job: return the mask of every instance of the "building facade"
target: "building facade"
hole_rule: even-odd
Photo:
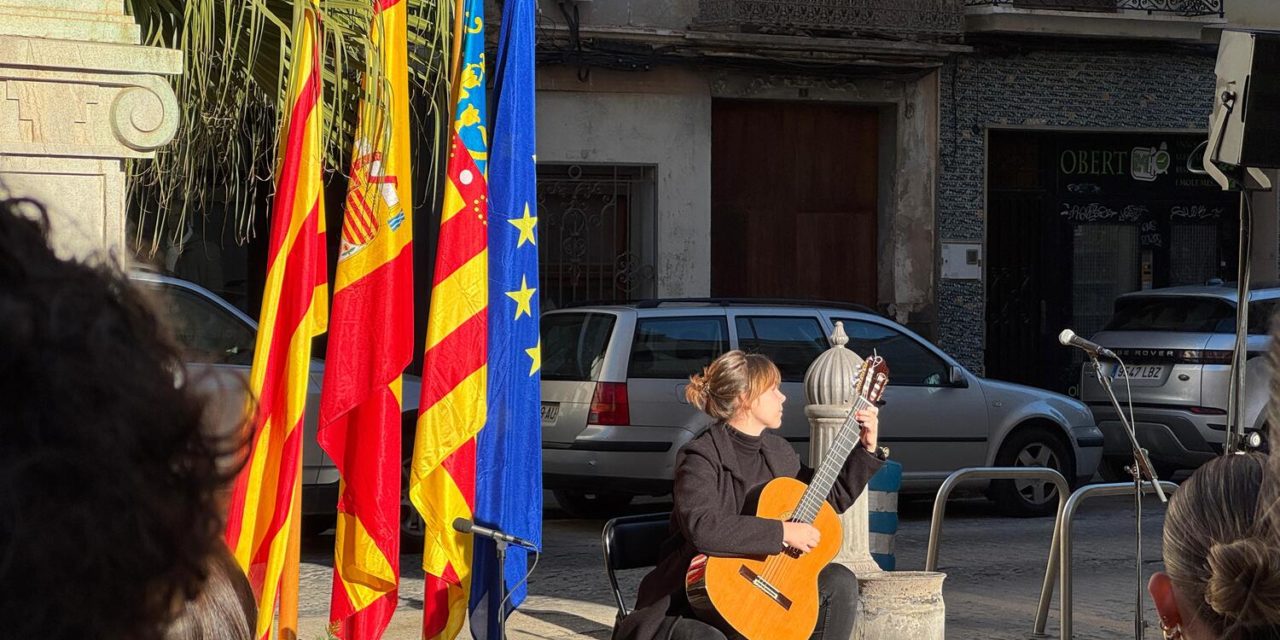
[[[1232,22],[1255,28],[1275,18],[1258,2],[1234,0],[933,0],[849,2],[837,8],[815,0],[672,0],[664,2],[550,2],[541,2],[538,126],[543,305],[548,308],[579,301],[692,296],[817,298],[867,304],[918,330],[978,373],[1071,392],[1079,363],[1054,340],[1063,327],[1086,335],[1104,324],[1115,296],[1125,291],[1235,277],[1236,201],[1186,165],[1207,131],[1213,93],[1217,35]],[[1274,197],[1258,200],[1255,261],[1276,272]]]
[[[987,375],[1073,394],[1078,381],[1080,354],[1057,345],[1056,334],[1066,327],[1086,336],[1104,327],[1118,294],[1142,289],[1236,279],[1239,199],[1189,167],[1199,162],[1213,104],[1217,36],[1231,22],[1226,0],[1027,0],[967,0],[967,42],[974,50],[950,58],[941,72],[940,180],[937,214],[941,254],[963,246],[982,266],[959,274],[940,270],[936,343],[970,367]],[[1258,196],[1254,280],[1274,277],[1276,265],[1275,196]]]
[[[539,38],[538,150],[544,308],[585,300],[696,296],[816,298],[871,304],[931,333],[936,261],[935,208],[938,162],[940,70],[947,57],[963,52],[963,8],[958,0],[864,1],[833,8],[830,3],[753,0],[677,0],[665,2],[544,2]]]

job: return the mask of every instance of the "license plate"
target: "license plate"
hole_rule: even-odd
[[[1162,378],[1164,373],[1165,365],[1127,365],[1128,377],[1132,380],[1157,380]],[[1117,365],[1113,375],[1114,380],[1123,380],[1125,376],[1125,372]]]
[[[558,403],[541,403],[541,420],[543,425],[546,426],[554,425],[558,417],[559,407]]]

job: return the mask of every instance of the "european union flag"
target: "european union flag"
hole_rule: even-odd
[[[535,0],[508,0],[504,5],[495,80],[495,104],[489,164],[489,308],[488,419],[477,440],[475,522],[541,544],[542,490],[541,474],[540,361],[535,145],[534,23]],[[477,640],[498,637],[497,595],[499,591],[496,549],[490,539],[475,537],[470,615],[472,634]],[[527,590],[521,582],[527,572],[527,551],[510,546],[502,572],[510,597],[500,614],[504,617],[523,601]]]

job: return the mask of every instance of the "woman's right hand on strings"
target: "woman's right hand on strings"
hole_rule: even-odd
[[[821,535],[819,530],[808,523],[796,522],[784,522],[783,541],[785,545],[803,552],[809,552],[819,544]]]

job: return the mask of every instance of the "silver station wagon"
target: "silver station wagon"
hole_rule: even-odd
[[[677,450],[710,425],[710,419],[683,400],[688,378],[725,350],[736,349],[766,354],[780,367],[787,403],[780,434],[792,443],[803,460],[808,460],[809,426],[804,414],[803,376],[814,359],[826,349],[836,321],[842,322],[852,350],[864,357],[874,351],[886,359],[891,372],[881,411],[881,440],[904,469],[903,492],[932,492],[954,470],[972,465],[1047,466],[1060,470],[1074,484],[1089,480],[1101,459],[1103,438],[1085,404],[1049,391],[977,377],[929,342],[904,327],[863,307],[789,301],[685,299],[646,301],[633,304],[571,307],[543,313],[542,412],[544,481],[564,509],[579,516],[599,515],[624,506],[636,495],[663,495],[670,492]],[[1044,515],[1056,509],[1056,490],[1049,484],[1032,481],[1000,481],[985,488],[1008,515]]]
[[[257,328],[256,322],[221,297],[191,282],[142,270],[135,270],[129,274],[132,281],[150,295],[172,330],[188,366],[194,371],[210,374],[204,378],[221,397],[226,416],[236,415],[244,405],[243,391],[246,387],[218,374],[237,376],[247,381],[253,357]],[[324,367],[323,360],[312,358],[304,423],[304,436],[302,474],[302,505],[304,533],[315,534],[334,526],[340,475],[332,460],[320,449],[316,440],[319,404]],[[420,385],[418,376],[405,375],[402,389],[402,456],[407,461],[415,431]],[[401,534],[410,541],[420,539],[424,533],[422,522],[402,491]]]

